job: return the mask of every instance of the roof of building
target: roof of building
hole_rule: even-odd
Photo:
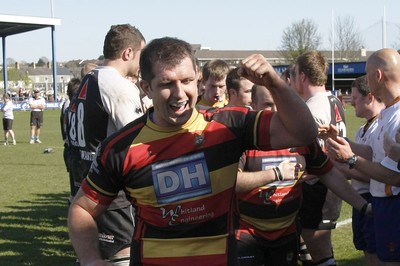
[[[0,37],[6,37],[6,36],[18,34],[48,27],[59,25],[61,24],[61,20],[56,18],[34,17],[24,16],[8,15],[0,14]]]

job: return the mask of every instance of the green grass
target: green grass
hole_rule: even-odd
[[[59,110],[49,110],[44,113],[44,123],[41,134],[42,144],[29,144],[30,135],[29,118],[30,112],[15,111],[14,129],[18,145],[0,146],[1,170],[0,181],[1,185],[0,192],[0,265],[73,265],[75,257],[69,241],[66,225],[67,210],[68,206],[67,201],[69,194],[69,182],[62,155],[63,148],[59,126]],[[49,147],[54,148],[54,153],[43,153],[44,149]]]
[[[66,225],[67,210],[68,206],[67,201],[69,194],[69,182],[62,155],[63,148],[59,126],[59,110],[46,110],[44,114],[44,123],[41,134],[42,144],[29,144],[30,133],[29,124],[29,112],[15,111],[14,129],[17,139],[17,146],[0,146],[0,185],[0,265],[73,265],[75,256],[69,240]],[[333,231],[335,255],[340,265],[352,266],[365,265],[362,253],[355,250],[352,241],[351,223],[340,227]],[[346,114],[348,129],[348,138],[354,139],[355,130],[360,126],[363,121],[354,117],[354,109],[348,104]],[[347,220],[350,216],[350,207],[344,203],[340,220]],[[54,153],[43,153],[44,149],[49,147],[54,148]]]

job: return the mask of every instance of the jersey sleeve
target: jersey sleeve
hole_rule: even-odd
[[[315,141],[308,145],[309,146],[303,147],[293,148],[292,151],[295,151],[304,156],[306,160],[306,169],[309,174],[318,175],[323,175],[329,172],[333,168],[333,164],[327,155],[323,152],[316,139]]]
[[[95,159],[92,164],[89,172],[87,177],[82,184],[82,188],[85,193],[90,199],[99,204],[106,205],[110,205],[113,200],[117,197],[118,192],[122,189],[119,183],[114,181],[116,180],[111,177],[117,176],[113,173],[112,166],[114,165],[112,156],[107,156],[109,155],[108,150],[103,148],[104,141],[102,142],[97,150]]]

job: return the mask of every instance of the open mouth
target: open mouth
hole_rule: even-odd
[[[217,102],[222,102],[223,100],[222,96],[214,96],[214,100]]]
[[[185,110],[188,103],[188,101],[183,101],[185,102],[180,102],[172,104],[170,104],[171,109],[175,111],[173,112],[178,112],[183,111]]]

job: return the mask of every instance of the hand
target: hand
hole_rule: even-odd
[[[354,155],[354,153],[351,148],[350,145],[344,138],[337,136],[336,139],[330,138],[328,138],[325,142],[325,147],[329,157],[333,159],[341,162],[345,162],[346,160]]]
[[[298,163],[293,163],[289,161],[291,160],[285,160],[281,162],[278,167],[283,178],[283,180],[289,180],[298,179],[299,171],[300,168],[301,170],[301,165]]]
[[[318,132],[319,133],[318,137],[325,140],[329,138],[336,140],[336,138],[339,134],[339,131],[337,127],[331,124],[327,125],[319,125]]]
[[[263,85],[268,88],[273,87],[274,83],[278,80],[282,81],[281,79],[272,66],[261,54],[254,54],[242,60],[241,66],[238,71],[238,74],[248,79],[254,83],[259,85]]]

